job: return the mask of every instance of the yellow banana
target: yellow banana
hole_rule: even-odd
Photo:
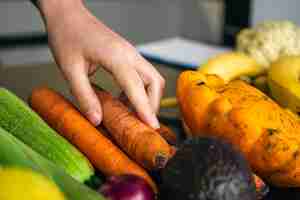
[[[209,59],[205,64],[201,65],[197,70],[206,74],[213,74],[217,75],[222,78],[225,82],[228,82],[241,76],[255,76],[263,72],[264,70],[254,59],[242,53],[236,52],[228,52],[217,55],[216,57],[214,57]]]
[[[255,76],[259,74],[264,72],[264,68],[259,65],[254,59],[242,53],[238,52],[225,52],[209,59],[207,62],[199,66],[198,71],[202,72],[206,74],[213,74],[217,75],[222,78],[226,83],[241,76]],[[161,100],[161,107],[164,108],[176,107],[177,102],[175,97],[169,97]]]

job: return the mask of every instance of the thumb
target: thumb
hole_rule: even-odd
[[[97,126],[101,123],[102,119],[102,112],[100,102],[93,90],[84,65],[80,66],[74,66],[68,69],[72,69],[64,72],[65,76],[68,81],[70,85],[71,91],[74,96],[78,102],[81,111],[85,116],[93,125]]]

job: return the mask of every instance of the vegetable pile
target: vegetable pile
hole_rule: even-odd
[[[173,173],[167,169],[175,163],[181,163],[180,155],[185,154],[186,162],[183,164],[198,169],[198,164],[193,161],[194,156],[204,157],[204,155],[196,150],[188,151],[185,146],[172,146],[179,144],[176,134],[169,128],[162,124],[160,129],[156,130],[149,127],[139,120],[137,116],[120,101],[109,93],[94,85],[94,90],[103,103],[103,127],[94,127],[79,111],[74,105],[59,93],[47,87],[38,87],[33,90],[29,99],[29,106],[7,89],[0,88],[0,175],[2,168],[10,170],[16,169],[21,179],[26,176],[21,174],[28,172],[30,177],[40,176],[44,177],[46,185],[52,183],[53,187],[37,189],[42,193],[48,193],[52,191],[60,191],[64,200],[99,200],[107,198],[114,200],[151,200],[169,194],[163,189],[177,183],[182,184],[180,179],[170,184],[161,177],[168,177]],[[249,168],[236,168],[235,164],[244,166],[244,161],[235,156],[239,153],[232,151],[228,151],[228,155],[235,159],[226,159],[218,165],[219,174],[213,180],[210,176],[202,177],[201,172],[193,175],[193,181],[186,179],[188,184],[199,192],[206,192],[207,188],[202,188],[195,185],[196,181],[204,181],[209,185],[214,183],[219,178],[232,177],[225,169],[231,168],[237,173],[244,174],[241,180],[249,185],[249,195],[255,196],[254,184],[255,180]],[[212,156],[206,157],[207,164],[202,166],[202,170],[206,171],[212,168],[220,158],[212,152]],[[103,185],[93,185],[95,181],[102,178],[107,180]],[[186,167],[182,166],[175,170],[185,174]],[[198,147],[204,151],[209,148],[199,142]],[[14,200],[12,192],[7,192],[8,200]],[[21,192],[19,188],[9,187],[12,189],[7,191]],[[231,182],[224,181],[224,187],[230,187]],[[50,195],[48,200],[61,200]],[[220,152],[221,146],[217,145],[215,150],[220,149],[214,153]],[[34,187],[31,194],[29,190],[28,196],[35,193]],[[265,186],[261,185],[257,190],[258,192]],[[213,145],[215,139],[211,139]],[[245,189],[237,188],[237,191]]]
[[[299,167],[300,127],[300,89],[299,85],[300,63],[300,28],[290,21],[268,21],[241,31],[237,38],[236,50],[220,54],[210,58],[195,71],[188,71],[182,72],[177,80],[176,98],[162,99],[161,106],[169,108],[179,106],[181,118],[186,135],[194,138],[207,136],[214,137],[231,144],[244,155],[252,170],[265,180],[272,186],[289,188],[290,187],[300,187]],[[267,189],[261,192],[266,193]]]
[[[100,133],[88,120],[84,118],[74,106],[62,96],[53,90],[46,87],[40,87],[35,89],[34,89],[30,98],[30,104],[34,110],[38,113],[48,122],[50,126],[57,130],[57,132],[67,139],[86,155],[88,159],[92,162],[95,167],[107,176],[109,176],[132,173],[142,177],[156,190],[157,190],[154,182],[145,170],[134,162],[124,153],[110,140]]]
[[[51,128],[33,111],[20,99],[12,93],[4,88],[0,88],[0,127],[1,127],[29,146],[34,150],[55,164],[61,167],[70,175],[78,181],[83,182],[89,179],[94,174],[94,170],[92,166],[85,156],[66,140]]]
[[[177,135],[169,128],[161,123],[160,129],[155,130],[143,123],[132,109],[128,108],[123,102],[98,86],[92,86],[103,107],[103,122],[101,127],[94,127],[69,100],[54,90],[46,86],[34,88],[29,99],[29,106],[7,89],[0,88],[0,186],[5,192],[0,191],[0,199],[11,200],[25,198],[35,200],[35,198],[51,200],[99,200],[103,199],[120,200],[186,199],[195,200],[232,200],[239,199],[250,200],[263,198],[269,190],[263,179],[272,186],[285,187],[300,187],[300,136],[300,122],[298,114],[300,110],[300,89],[299,85],[300,63],[300,48],[299,28],[291,22],[272,22],[264,23],[250,29],[243,30],[237,37],[237,50],[217,55],[209,59],[195,71],[184,71],[177,79],[176,98],[167,99],[160,104],[164,107],[179,106],[185,133],[188,138],[183,142],[178,140]],[[31,182],[32,187],[26,190],[20,186]],[[9,176],[19,181],[14,185]],[[40,195],[52,193],[45,197]]]
[[[191,136],[199,136],[204,135],[217,137],[231,143],[243,153],[255,171],[271,183],[278,186],[292,186],[296,187],[300,186],[299,169],[297,165],[300,159],[298,155],[300,140],[299,136],[300,132],[300,125],[298,116],[290,114],[270,98],[250,85],[240,80],[236,80],[225,84],[222,79],[214,75],[205,75],[200,72],[186,71],[181,74],[178,81],[177,93],[181,111],[185,122],[189,128]]]
[[[90,189],[89,188],[70,176],[61,166],[58,166],[33,150],[28,146],[6,131],[0,127],[0,168],[18,168],[21,170],[31,170],[44,176],[57,185],[57,186],[63,194],[67,200],[103,200],[104,198],[96,192]],[[11,193],[17,193],[21,191],[16,190],[6,195],[15,195]],[[50,190],[40,191],[47,194],[49,191]],[[9,196],[8,200],[11,200],[12,196]],[[57,199],[48,199],[51,200],[59,200]],[[51,188],[48,189],[52,190]]]

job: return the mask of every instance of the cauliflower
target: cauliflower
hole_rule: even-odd
[[[261,65],[267,70],[270,64],[282,56],[289,55],[300,55],[300,28],[295,24],[289,21],[265,21],[252,28],[243,29],[237,36],[237,50],[241,52],[245,53],[253,58]]]

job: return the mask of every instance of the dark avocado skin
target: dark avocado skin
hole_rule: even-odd
[[[251,171],[244,157],[229,144],[213,138],[206,138],[202,137],[200,138],[188,139],[182,144],[174,157],[170,160],[165,168],[161,172],[162,183],[161,184],[161,199],[185,200],[254,200],[256,196],[254,184]]]

